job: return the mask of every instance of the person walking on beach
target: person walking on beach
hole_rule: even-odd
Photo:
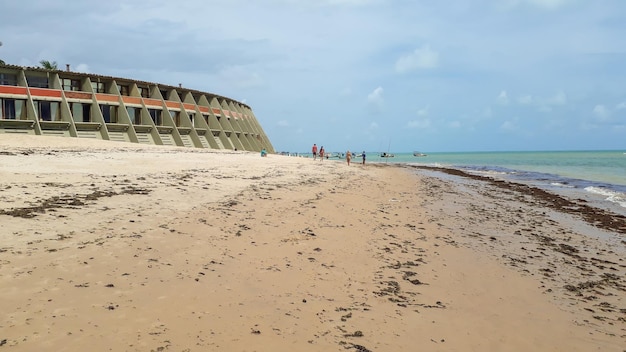
[[[323,146],[322,145],[319,151],[319,155],[321,160],[323,160],[324,159],[324,155],[325,151]]]
[[[315,143],[314,143],[312,148],[312,152],[314,160],[316,160],[318,149]]]
[[[366,158],[366,154],[364,150],[362,153],[362,164],[365,165]]]
[[[346,157],[347,165],[350,166],[351,158],[352,156],[350,151],[348,150],[346,153]]]

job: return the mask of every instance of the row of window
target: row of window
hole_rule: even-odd
[[[61,89],[65,91],[82,91],[81,80],[68,78],[61,78]],[[43,76],[33,76],[27,75],[26,78],[28,86],[38,88],[49,88],[49,82],[47,77]],[[17,75],[8,73],[0,73],[0,85],[18,86],[18,82]],[[106,86],[104,82],[91,82],[91,86],[94,93],[106,93]],[[117,87],[121,95],[130,96],[130,86],[126,85],[118,84]],[[149,89],[145,87],[138,87],[138,91],[140,96],[145,98],[149,98]],[[161,93],[166,94],[166,90],[162,90]]]
[[[26,100],[18,99],[0,99],[0,119],[14,119],[23,120],[27,119],[26,110]],[[61,121],[60,102],[33,100],[39,119],[43,121]],[[92,104],[73,102],[69,102],[69,105],[72,117],[75,122],[92,122],[91,115],[91,110]],[[99,104],[99,108],[102,114],[105,123],[118,123],[118,112],[119,106],[113,105]],[[132,123],[136,125],[141,125],[141,108],[135,107],[127,107],[126,109]],[[154,124],[158,126],[163,124],[162,114],[162,110],[149,108],[148,113]],[[170,111],[170,115],[174,121],[176,126],[181,126],[181,113],[178,111]],[[189,116],[193,125],[195,114],[191,113]],[[208,123],[208,115],[202,115],[206,122]]]

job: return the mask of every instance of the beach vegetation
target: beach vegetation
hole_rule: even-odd
[[[44,69],[53,71],[58,70],[58,65],[56,61],[41,60],[40,62],[39,60],[40,67],[44,68]]]

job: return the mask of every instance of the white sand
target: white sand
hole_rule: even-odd
[[[604,233],[602,239],[591,238],[584,232],[603,233],[573,217],[561,215],[474,182],[454,182],[391,166],[362,165],[271,155],[263,159],[256,153],[211,151],[52,137],[0,135],[0,222],[0,312],[0,349],[14,351],[344,351],[622,351],[626,349],[624,242],[616,234]],[[576,257],[563,252],[564,244],[577,249]]]

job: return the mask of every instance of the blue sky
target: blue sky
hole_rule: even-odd
[[[69,63],[73,70],[182,86],[223,95],[250,104],[277,151],[309,151],[312,144],[324,145],[328,151],[362,150],[421,151],[472,151],[626,149],[626,2],[621,0],[461,0],[439,1],[401,0],[158,0],[58,1],[5,1],[0,4],[0,58],[11,65],[36,66],[41,59],[56,61],[62,69]]]

